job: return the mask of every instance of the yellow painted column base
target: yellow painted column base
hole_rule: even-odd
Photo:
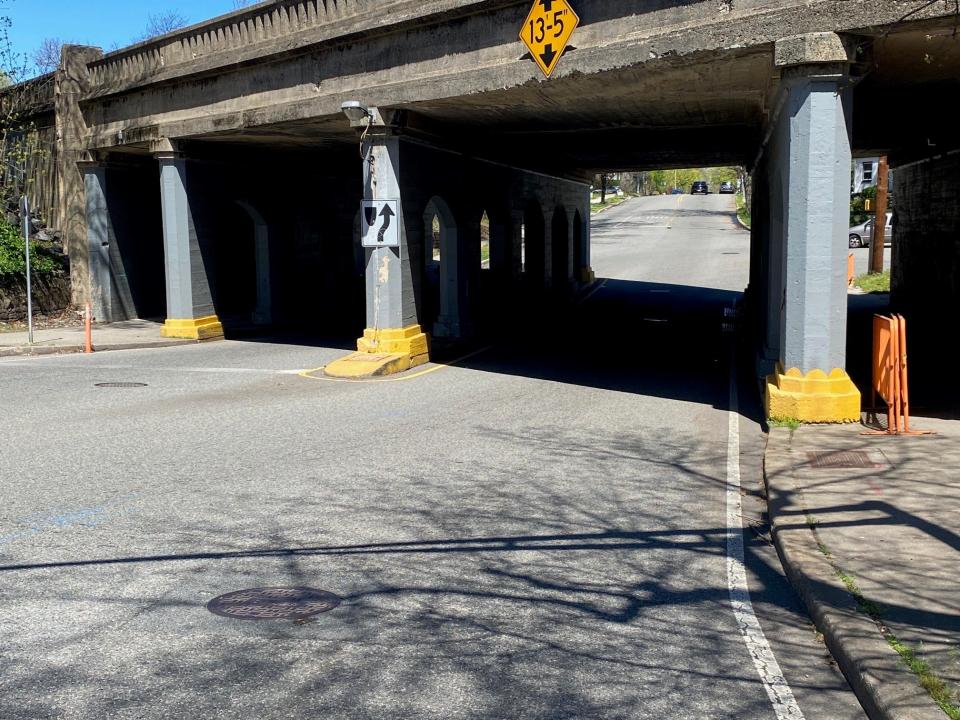
[[[199,340],[218,339],[224,336],[223,328],[217,316],[213,315],[200,318],[186,319],[167,319],[161,329],[161,337],[179,338]]]
[[[828,374],[816,368],[805,375],[796,367],[783,372],[782,367],[778,367],[777,372],[767,377],[765,398],[766,414],[769,419],[794,420],[810,423],[830,423],[859,422],[861,415],[861,394],[843,369],[834,369]]]
[[[331,377],[350,378],[378,377],[398,373],[429,362],[429,341],[418,324],[400,329],[366,329],[362,338],[357,341],[358,351],[327,365],[324,369],[324,374]]]

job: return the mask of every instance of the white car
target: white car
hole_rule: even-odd
[[[873,238],[873,231],[874,219],[872,218],[858,225],[854,226],[849,229],[849,248],[855,248],[866,247],[870,245]],[[886,225],[884,235],[884,244],[889,246],[892,242],[892,212],[886,212]]]

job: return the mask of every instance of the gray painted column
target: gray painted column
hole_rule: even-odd
[[[589,187],[586,187],[583,192],[584,196],[580,204],[580,211],[582,222],[582,251],[583,269],[592,272],[591,255],[591,230],[592,224],[591,215],[590,192]],[[576,272],[580,273],[579,267]]]
[[[567,220],[567,252],[565,280],[568,287],[574,287],[579,281],[578,274],[578,270],[575,266],[576,250],[575,251],[576,233],[575,227],[576,221],[576,208],[571,208],[566,210]]]
[[[112,286],[110,278],[109,247],[114,240],[112,224],[107,206],[106,185],[106,169],[103,165],[85,164],[82,167],[85,189],[89,271],[90,275],[90,301],[94,318],[101,320],[112,321]]]
[[[247,212],[254,225],[254,242],[256,285],[256,303],[251,318],[254,323],[263,325],[272,323],[271,278],[271,271],[269,237],[269,227],[258,211],[251,204],[241,201],[236,202]]]
[[[524,217],[522,209],[511,211],[510,218],[511,219],[509,233],[507,241],[508,245],[508,275],[510,284],[515,288],[521,285],[523,273],[523,245],[524,241],[523,234],[523,225]]]
[[[771,209],[771,280],[779,276],[783,307],[780,317],[780,359],[785,368],[795,367],[806,373],[817,368],[826,372],[845,366],[847,303],[846,266],[851,156],[850,139],[850,94],[845,88],[847,78],[846,52],[837,36],[829,32],[777,42],[777,64],[784,69],[782,79],[784,101],[770,147]]]
[[[166,288],[167,318],[163,332],[166,336],[200,338],[222,336],[222,329],[217,319],[209,283],[191,210],[188,189],[188,163],[180,154],[168,149],[154,153],[159,163]]]
[[[135,318],[136,313],[118,246],[108,199],[108,169],[105,165],[91,162],[78,163],[83,173],[85,194],[90,290],[89,299],[94,319],[110,322]]]
[[[364,164],[364,198],[370,200],[398,200],[400,248],[365,248],[367,329],[401,329],[418,324],[409,258],[407,226],[413,221],[403,203],[400,181],[401,165],[401,141],[389,128],[373,127],[367,137],[370,144]]]
[[[543,239],[542,254],[543,258],[542,279],[542,288],[549,291],[553,286],[553,216],[556,204],[552,198],[547,202],[541,202],[543,218]]]
[[[464,253],[456,222],[448,208],[438,208],[438,215],[441,225],[440,248],[440,312],[433,329],[433,335],[440,337],[460,337],[463,333],[462,314],[464,289],[462,281],[465,275],[462,271],[464,263]]]

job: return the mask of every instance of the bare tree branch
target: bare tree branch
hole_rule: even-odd
[[[138,41],[143,41],[166,34],[183,27],[188,24],[187,18],[180,13],[172,10],[149,15],[147,24],[144,35],[139,38]]]
[[[52,72],[58,68],[60,64],[62,47],[64,43],[58,38],[45,38],[34,53],[33,58],[34,63],[41,74]]]

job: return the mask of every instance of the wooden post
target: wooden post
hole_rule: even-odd
[[[877,181],[876,206],[870,250],[869,261],[869,273],[883,273],[887,207],[888,205],[888,162],[886,156],[880,156],[878,164]]]

